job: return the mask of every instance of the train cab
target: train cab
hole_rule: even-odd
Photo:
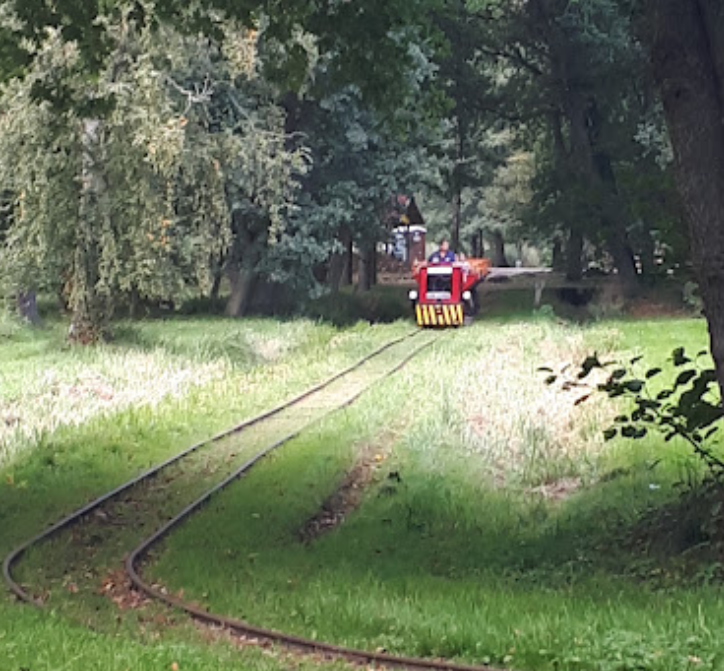
[[[477,311],[476,287],[488,275],[490,265],[486,259],[472,259],[464,262],[444,263],[419,263],[415,269],[416,289],[409,292],[409,298],[414,308],[417,324],[422,327],[459,327],[469,322]]]

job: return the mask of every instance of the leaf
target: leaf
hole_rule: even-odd
[[[627,371],[624,369],[617,369],[611,373],[610,379],[615,380],[619,380],[625,377]]]
[[[543,367],[536,368],[538,372],[544,372],[553,373],[553,369],[552,368],[543,366]]]
[[[690,430],[705,428],[722,418],[724,412],[721,406],[708,403],[702,401],[694,406],[686,417],[687,421],[687,429]]]
[[[625,415],[619,415],[621,416],[617,416],[614,420],[614,422],[619,423],[626,423],[630,421],[629,417]]]
[[[641,392],[644,386],[644,382],[640,380],[629,380],[623,385],[625,389],[633,393],[637,393]]]
[[[630,425],[624,426],[621,430],[621,435],[626,438],[630,439],[635,438],[637,430],[635,426]]]
[[[697,375],[696,371],[692,370],[688,370],[681,373],[677,378],[675,383],[675,387],[679,387],[684,385],[691,381]]]
[[[656,398],[659,400],[664,400],[669,398],[673,395],[673,391],[671,390],[663,390],[659,394],[658,393]]]
[[[706,369],[700,372],[699,379],[703,382],[701,383],[710,384],[717,383],[718,380],[716,370],[712,368],[710,369]]]
[[[602,367],[597,355],[593,355],[586,358],[583,363],[578,378],[583,379],[589,375],[594,368],[600,368]]]
[[[588,394],[579,398],[575,401],[574,406],[579,406],[589,400],[592,394]]]
[[[662,372],[662,368],[653,368],[646,372],[646,379],[650,379],[658,375]]]
[[[635,357],[630,360],[631,365],[634,365],[640,361],[644,358],[643,355],[640,355]]]
[[[617,436],[618,432],[619,431],[615,428],[609,428],[603,432],[604,440],[609,441],[613,439]]]
[[[544,380],[545,384],[550,386],[550,385],[554,384],[557,380],[558,379],[556,375],[550,375]]]
[[[672,355],[672,359],[675,366],[679,367],[691,362],[691,359],[688,358],[685,353],[685,349],[683,347],[679,347],[673,351]]]

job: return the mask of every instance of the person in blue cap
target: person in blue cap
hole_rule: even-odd
[[[430,256],[428,260],[429,263],[437,264],[444,263],[452,263],[456,260],[454,252],[450,249],[450,245],[447,239],[443,238],[440,242],[439,249]]]

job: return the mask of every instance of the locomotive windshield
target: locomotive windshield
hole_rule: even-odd
[[[452,268],[429,268],[427,275],[427,285],[426,290],[427,298],[431,300],[449,300],[452,295]]]

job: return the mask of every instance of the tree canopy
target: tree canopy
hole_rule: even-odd
[[[10,296],[38,290],[57,292],[72,311],[75,336],[90,341],[105,331],[114,312],[147,303],[218,294],[223,283],[229,285],[228,314],[243,315],[264,291],[271,302],[280,285],[308,295],[337,290],[358,264],[360,290],[374,282],[378,243],[387,242],[400,198],[418,197],[432,233],[450,234],[457,251],[480,254],[488,245],[499,263],[509,262],[506,241],[536,244],[542,255],[577,280],[592,264],[614,272],[631,295],[648,276],[691,265],[701,286],[717,363],[724,368],[724,309],[718,298],[724,276],[720,186],[724,165],[722,109],[724,10],[716,0],[527,0],[518,4],[493,0],[312,0],[290,3],[255,0],[163,0],[81,1],[4,0],[0,5],[0,231],[3,294]]]

